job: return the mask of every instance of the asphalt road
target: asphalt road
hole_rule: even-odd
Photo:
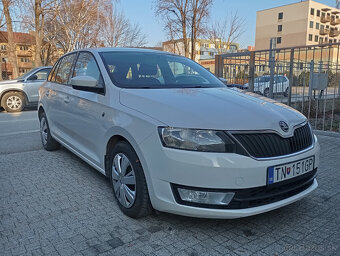
[[[57,255],[117,255],[122,256],[147,255],[160,256],[165,255],[188,256],[213,255],[231,255],[235,256],[252,255],[340,255],[340,152],[340,138],[328,136],[327,133],[318,136],[321,146],[321,163],[318,173],[319,188],[304,199],[285,207],[260,215],[235,220],[215,220],[190,218],[163,213],[136,220],[129,218],[121,213],[116,203],[109,183],[105,177],[64,148],[53,152],[42,150],[38,129],[37,111],[25,111],[17,114],[0,113],[0,255]]]
[[[5,154],[17,152],[23,152],[35,150],[42,149],[39,132],[39,122],[36,110],[30,110],[17,113],[12,113],[0,112],[0,154]]]

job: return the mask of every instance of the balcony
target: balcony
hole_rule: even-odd
[[[331,32],[330,31],[329,29],[322,28],[324,29],[320,29],[320,35],[327,35]]]
[[[326,23],[331,21],[331,17],[329,16],[323,16],[322,18],[321,16],[321,21],[322,23]]]
[[[340,24],[340,19],[334,18],[335,19],[331,19],[330,24],[332,25],[336,25]]]
[[[331,30],[330,33],[330,37],[335,37],[339,36],[340,32],[340,31],[336,30]]]

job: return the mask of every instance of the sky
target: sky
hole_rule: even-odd
[[[256,22],[256,11],[276,7],[282,5],[299,2],[299,0],[213,0],[213,5],[211,9],[209,21],[222,20],[226,15],[228,13],[237,11],[241,17],[245,18],[245,33],[239,38],[238,42],[242,48],[246,48],[249,45],[254,45]],[[163,23],[161,17],[155,16],[154,10],[155,0],[119,0],[119,8],[131,22],[139,24],[143,31],[147,36],[147,46],[154,46],[163,41],[167,40],[166,32],[163,31]],[[330,6],[335,6],[336,0],[318,0],[316,1]]]

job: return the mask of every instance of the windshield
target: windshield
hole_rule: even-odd
[[[207,70],[198,64],[184,57],[167,54],[136,52],[103,52],[101,56],[112,81],[116,85],[123,88],[195,88],[226,87],[223,83]]]
[[[270,77],[266,77],[262,76],[264,77],[259,77],[255,79],[256,84],[257,83],[261,83],[268,82],[270,81]]]
[[[23,80],[27,78],[32,74],[40,68],[35,68],[33,69],[32,69],[26,73],[18,77],[17,76],[17,80]]]

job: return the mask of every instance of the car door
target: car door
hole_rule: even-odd
[[[112,110],[107,108],[106,105],[107,98],[104,92],[105,87],[101,73],[95,58],[90,52],[83,51],[79,53],[73,72],[72,77],[83,76],[89,76],[94,78],[97,80],[98,88],[103,88],[104,90],[87,90],[87,88],[74,87],[78,89],[71,89],[70,98],[69,110],[70,119],[67,123],[67,128],[72,134],[72,140],[77,151],[97,166],[103,166],[105,153],[101,152],[103,148],[101,142],[104,135],[107,129],[105,126],[105,114]]]
[[[68,129],[67,124],[70,120],[70,111],[72,110],[69,106],[70,99],[69,96],[70,92],[72,89],[69,84],[69,80],[71,71],[76,57],[76,53],[66,55],[59,60],[59,64],[57,68],[54,72],[49,82],[48,87],[46,91],[48,99],[48,116],[47,116],[50,126],[52,134],[60,140],[67,144],[72,144],[72,135]]]
[[[38,102],[39,98],[39,89],[41,85],[45,82],[49,73],[51,69],[52,68],[44,68],[39,70],[27,78],[25,82],[25,86],[28,98],[31,103],[34,102]]]

